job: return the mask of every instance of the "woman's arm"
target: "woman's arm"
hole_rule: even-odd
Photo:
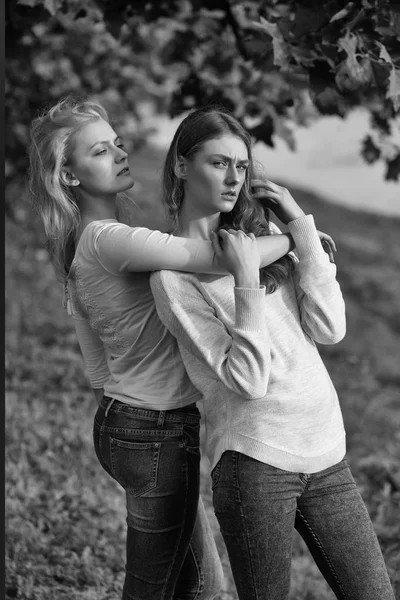
[[[152,229],[160,229],[161,232],[166,232],[171,228],[172,222],[166,213],[160,210],[160,206],[156,211],[154,205],[150,211],[144,210],[129,197],[125,195],[121,195],[117,200],[117,220],[121,223],[134,227],[146,227]],[[293,240],[290,234],[281,232],[276,226],[274,233],[280,235],[271,240],[270,236],[263,236],[257,239],[257,243],[259,247],[260,261],[260,268],[267,266],[295,248]],[[221,269],[221,273],[225,272],[225,269]]]
[[[128,271],[150,271],[166,269],[192,272],[215,273],[226,273],[228,269],[217,259],[212,242],[207,240],[183,238],[142,227],[133,228],[127,225],[119,223],[109,223],[100,225],[96,222],[94,236],[94,248],[99,260],[106,269],[114,273],[122,273]],[[260,267],[270,264],[288,252],[292,246],[291,234],[281,234],[256,238],[260,256]]]
[[[215,292],[218,300],[212,300],[199,280],[193,276],[169,271],[153,273],[151,279],[151,285],[158,313],[161,319],[173,335],[177,338],[180,348],[185,348],[205,364],[226,387],[248,399],[262,398],[266,393],[268,383],[270,367],[269,337],[266,325],[265,304],[265,287],[259,285],[259,253],[256,239],[253,234],[246,235],[243,231],[221,230],[219,233],[221,244],[216,240],[215,247],[218,258],[222,258],[233,275],[235,284],[234,293],[235,312],[233,327],[231,323],[231,314],[232,292],[227,278],[217,281]],[[227,316],[225,323],[218,317],[219,309]]]
[[[251,183],[253,191],[253,198],[257,199],[264,206],[271,210],[286,227],[289,222],[305,215],[304,211],[300,207],[287,189],[272,182],[265,177],[265,175],[261,175],[259,179],[253,179]],[[336,252],[336,245],[331,236],[323,232],[316,230],[324,250],[329,256],[330,262],[334,263],[334,252]],[[290,250],[294,249],[294,240],[292,240],[293,246]],[[281,233],[279,229],[275,226],[276,230]]]
[[[205,377],[219,380],[228,388],[245,399],[252,400],[264,397],[267,390],[271,363],[269,335],[266,325],[265,306],[265,288],[234,288],[235,314],[233,323],[228,325],[220,320],[216,307],[212,304],[197,277],[189,274],[165,270],[152,273],[150,283],[160,319],[177,340],[181,354],[193,384],[197,385],[196,377],[202,381]],[[226,305],[230,306],[232,292],[224,277],[222,284],[226,296]]]
[[[258,237],[257,242],[259,248],[260,260],[260,268],[265,267],[274,262],[291,251],[295,249],[293,237],[289,234],[278,233],[273,235]]]
[[[335,344],[344,337],[346,328],[345,317],[345,307],[339,284],[336,279],[336,269],[333,258],[333,252],[337,249],[331,237],[316,230],[312,215],[306,215],[287,189],[264,178],[252,181],[253,188],[257,190],[254,196],[271,208],[276,215],[288,228],[293,237],[299,261],[295,269],[294,277],[302,327],[311,338],[322,344]],[[326,248],[320,243],[325,241]]]
[[[93,387],[93,392],[96,400],[99,405],[104,395],[104,388],[94,389]]]
[[[294,280],[302,327],[307,334],[318,343],[325,344],[334,344],[340,341],[344,337],[346,330],[345,305],[339,284],[336,279],[336,266],[330,262],[327,255],[322,248],[312,215],[308,215],[289,222],[289,229],[296,243],[296,250],[299,259],[295,267]]]

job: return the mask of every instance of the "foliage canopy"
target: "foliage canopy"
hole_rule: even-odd
[[[343,118],[354,108],[362,106],[370,113],[371,130],[359,150],[368,163],[383,160],[386,164],[386,180],[397,180],[400,173],[400,147],[392,135],[399,126],[400,98],[400,4],[378,0],[360,0],[355,2],[306,0],[170,0],[7,0],[6,5],[6,114],[7,178],[11,179],[26,171],[26,150],[29,123],[41,108],[68,93],[95,96],[113,113],[124,115],[125,136],[138,144],[146,138],[150,120],[144,117],[143,106],[150,103],[156,111],[176,116],[196,105],[219,103],[232,110],[257,139],[273,147],[273,135],[282,136],[294,150],[293,123],[306,125],[320,115],[338,115]]]

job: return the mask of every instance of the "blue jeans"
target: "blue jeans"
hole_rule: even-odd
[[[127,533],[125,579],[122,598],[126,600],[211,600],[218,592],[222,584],[222,570],[214,540],[199,494],[200,453],[199,444],[200,413],[194,404],[177,410],[157,411],[135,408],[104,396],[94,418],[94,445],[97,456],[105,471],[119,483],[126,492],[127,514]]]
[[[263,463],[235,451],[226,451],[212,472],[213,501],[216,514],[228,553],[235,582],[240,600],[285,600],[289,597],[292,542],[295,527],[306,543],[317,565],[337,598],[344,600],[394,600],[394,595],[385,566],[380,547],[367,511],[345,460],[323,471],[310,475],[285,471]]]

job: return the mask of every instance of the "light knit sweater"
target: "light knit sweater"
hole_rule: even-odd
[[[289,230],[294,239],[298,258],[293,276],[272,294],[265,294],[265,288],[253,289],[235,288],[233,276],[198,275],[166,270],[153,273],[150,282],[160,318],[176,338],[189,377],[202,394],[204,402],[207,453],[213,468],[225,450],[235,450],[284,470],[307,473],[319,471],[340,461],[345,453],[345,433],[338,397],[315,343],[332,344],[339,342],[345,335],[345,311],[343,298],[336,277],[336,266],[330,262],[320,243],[312,215],[307,215],[289,223]]]

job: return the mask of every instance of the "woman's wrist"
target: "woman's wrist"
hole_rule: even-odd
[[[257,238],[260,256],[260,268],[266,267],[282,257],[295,248],[295,244],[293,236],[289,233],[280,233],[266,236],[262,236]]]
[[[303,217],[306,216],[306,213],[298,206],[296,210],[291,211],[291,214],[289,215],[285,224],[287,225],[291,222]]]
[[[284,234],[288,237],[289,245],[289,252],[294,250],[296,247],[296,245],[293,237],[290,233],[286,233],[288,234]]]
[[[260,284],[260,278],[258,270],[257,274],[241,273],[235,274],[234,277],[235,283],[235,287],[242,288],[259,288]]]
[[[302,214],[297,215],[292,218],[287,222],[287,226],[288,226],[292,223],[307,216],[307,213],[304,213],[302,210]]]

